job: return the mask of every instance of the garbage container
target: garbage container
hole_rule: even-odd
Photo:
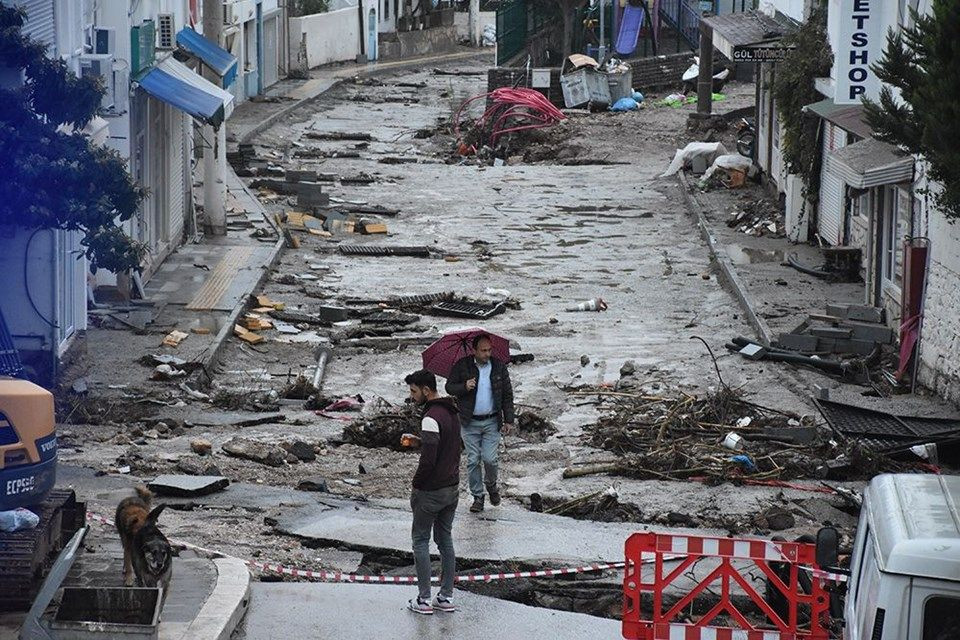
[[[624,71],[614,72],[610,72],[606,74],[608,83],[611,103],[616,103],[620,98],[632,97],[633,93],[632,76],[632,69],[628,69]]]

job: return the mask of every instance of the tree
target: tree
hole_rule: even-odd
[[[577,12],[586,4],[587,0],[554,0],[558,7],[562,17],[563,25],[563,59],[572,54],[575,25],[575,20],[577,16]]]
[[[960,136],[960,0],[933,0],[931,13],[922,17],[912,10],[914,25],[900,32],[889,32],[883,57],[872,68],[879,79],[885,83],[878,102],[864,99],[866,118],[878,139],[903,147],[910,153],[922,155],[929,164],[929,177],[943,187],[933,195],[933,201],[951,222],[960,218],[960,148],[956,145]]]
[[[832,59],[826,31],[826,8],[820,5],[799,30],[784,37],[783,44],[795,46],[786,56],[783,62],[777,65],[773,91],[780,122],[784,128],[782,141],[783,159],[790,173],[799,174],[803,180],[805,198],[815,203],[819,192],[821,152],[820,139],[818,135],[819,118],[804,113],[804,107],[822,99],[815,87],[815,78],[829,75]]]
[[[80,131],[91,121],[100,105],[103,91],[98,81],[89,77],[75,77],[62,60],[46,57],[44,47],[20,33],[24,18],[21,10],[0,6],[0,65],[23,75],[25,82],[18,88],[0,88],[0,166],[4,175],[0,185],[0,225],[12,225],[30,229],[80,230],[84,236],[81,243],[93,269],[102,268],[116,272],[139,269],[145,247],[129,238],[117,224],[132,218],[147,193],[133,182],[120,155],[111,150],[93,147]]]

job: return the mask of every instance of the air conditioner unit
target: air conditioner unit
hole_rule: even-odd
[[[157,49],[172,50],[175,46],[175,24],[173,14],[159,14],[157,17],[157,24],[158,40]]]
[[[94,45],[93,49],[95,54],[108,54],[112,55],[116,53],[116,30],[112,28],[106,28],[96,27],[94,30]]]
[[[102,99],[101,106],[104,110],[112,110],[115,106],[115,87],[114,83],[113,58],[113,54],[85,54],[80,56],[80,62],[81,74],[84,76],[94,76],[100,78],[103,84],[104,90],[104,95]]]

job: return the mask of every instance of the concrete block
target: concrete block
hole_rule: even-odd
[[[841,339],[836,341],[834,352],[839,353],[850,353],[860,355],[868,355],[873,352],[876,342],[853,339]]]
[[[317,310],[316,315],[322,320],[326,322],[340,322],[348,319],[349,315],[348,309],[340,307],[328,306],[320,306]]]
[[[893,329],[882,325],[853,322],[843,324],[852,329],[852,338],[859,340],[871,341],[883,344],[892,344],[894,336]]]
[[[299,185],[297,196],[297,203],[298,207],[309,208],[325,207],[329,205],[329,195],[322,192],[321,184],[316,183],[302,182],[297,184]]]
[[[863,305],[851,305],[829,304],[826,307],[826,314],[850,320],[867,322],[872,323],[881,323],[883,320],[883,309],[881,308]]]
[[[810,334],[819,337],[837,340],[850,338],[852,334],[852,329],[845,328],[823,327],[814,327],[809,330]]]
[[[316,182],[318,179],[318,172],[314,170],[286,170],[284,177],[286,181],[291,183],[310,182]]]
[[[808,352],[817,350],[818,337],[805,334],[785,333],[781,333],[778,339],[778,343],[781,348]]]
[[[822,338],[817,338],[817,346],[815,350],[821,352],[833,352],[836,347],[837,340],[832,338],[824,338],[820,337]]]
[[[848,320],[860,321],[879,324],[883,322],[883,308],[860,305],[852,305],[848,308],[847,315]]]

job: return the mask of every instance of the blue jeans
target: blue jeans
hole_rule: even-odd
[[[420,600],[429,601],[431,593],[431,564],[429,546],[431,531],[440,553],[441,561],[441,578],[440,595],[448,599],[452,598],[456,568],[456,563],[452,535],[452,528],[458,502],[459,487],[455,485],[434,491],[412,490],[410,501],[413,513],[412,540]]]
[[[462,438],[467,455],[468,482],[471,494],[475,497],[483,497],[485,484],[488,492],[497,491],[498,469],[498,446],[501,438],[498,419],[494,417],[482,420],[472,420],[462,427]]]

